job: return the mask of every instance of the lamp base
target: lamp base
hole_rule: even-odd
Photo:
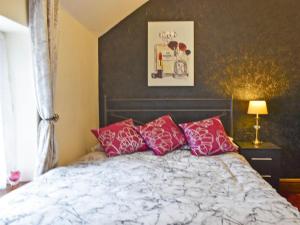
[[[254,146],[258,146],[263,142],[259,140],[259,131],[260,127],[259,122],[259,116],[260,115],[256,114],[256,124],[254,125],[255,133],[255,140],[253,142]]]
[[[255,146],[257,146],[263,143],[263,142],[257,139],[252,142]]]

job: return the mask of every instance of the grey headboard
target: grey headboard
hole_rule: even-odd
[[[198,120],[218,115],[221,115],[221,119],[228,134],[233,137],[233,99],[210,99],[188,98],[110,98],[104,95],[103,118],[100,118],[101,126],[105,126],[105,125],[129,118],[133,118],[136,124],[140,124],[148,122],[158,117],[169,113],[175,121],[179,123]]]

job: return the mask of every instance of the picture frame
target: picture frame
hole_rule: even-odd
[[[166,21],[154,22],[148,22],[148,86],[194,86],[194,21]]]

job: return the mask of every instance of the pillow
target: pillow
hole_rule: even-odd
[[[168,152],[172,151],[180,147],[186,143],[185,137],[181,131],[177,126],[169,115],[165,115],[153,121],[141,126],[136,127],[136,129],[140,134],[143,138],[148,146],[148,147],[152,149],[155,155],[164,155]]]
[[[215,117],[207,119],[201,121],[178,124],[183,129],[188,143],[191,148],[192,154],[198,156],[203,156],[221,154],[227,152],[231,152],[239,150],[232,142],[227,135],[224,128],[222,123],[219,117]]]
[[[106,159],[107,159],[107,158],[106,154],[102,151],[102,152],[97,151],[95,152],[91,152],[79,158],[79,160],[75,162],[75,164],[79,163],[83,163],[93,161],[102,161]]]
[[[98,140],[103,148],[105,152],[108,157],[131,153],[139,151],[144,151],[148,149],[147,145],[145,143],[142,138],[137,132],[134,128],[134,124],[132,119],[128,119],[117,123],[115,123],[105,127],[91,130]]]
[[[239,146],[234,142],[234,138],[230,136],[227,137],[230,139],[230,140],[233,146],[234,145],[238,150],[239,148]]]
[[[100,152],[104,152],[104,151],[103,147],[99,144],[101,143],[97,143],[97,144],[90,148],[89,152],[94,152],[99,151]]]

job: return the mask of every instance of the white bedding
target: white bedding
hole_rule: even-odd
[[[161,157],[155,156],[150,152],[138,153],[105,159],[101,153],[93,153],[95,157],[88,156],[89,161],[83,161],[68,167],[60,167],[49,172],[32,182],[7,195],[0,199],[0,224],[29,224],[36,225],[49,224],[53,225],[58,224],[146,224],[200,224],[207,225],[252,224],[270,224],[285,225],[300,224],[300,215],[297,209],[292,206],[283,198],[250,167],[243,157],[236,153],[230,153],[217,156],[205,157],[196,157],[191,155],[189,151],[178,150]]]

